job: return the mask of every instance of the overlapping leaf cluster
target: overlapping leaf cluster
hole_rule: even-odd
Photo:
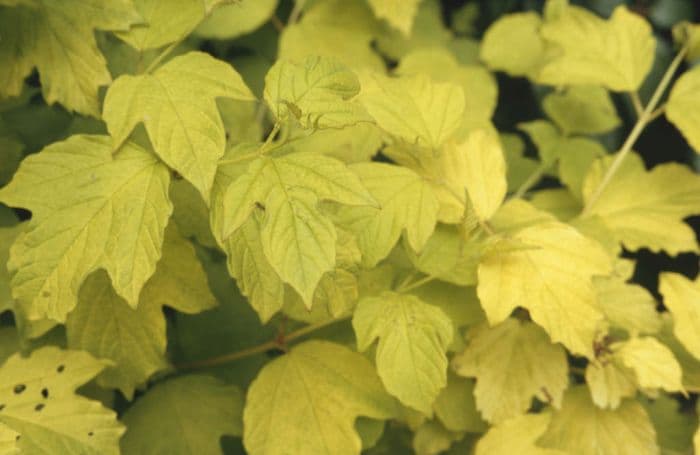
[[[696,412],[678,406],[700,390],[700,283],[674,272],[660,275],[662,304],[646,289],[630,281],[636,265],[624,252],[700,253],[695,235],[685,219],[700,214],[700,179],[687,165],[664,164],[648,169],[631,147],[645,126],[663,113],[700,153],[700,74],[696,68],[671,79],[682,60],[700,57],[700,26],[682,22],[674,31],[680,51],[656,95],[642,103],[637,93],[653,65],[656,41],[646,20],[621,5],[607,20],[563,0],[548,0],[543,11],[505,15],[490,26],[480,42],[469,35],[476,12],[470,5],[457,12],[451,28],[444,24],[437,0],[200,1],[122,0],[59,3],[46,0],[0,0],[0,244],[0,453],[131,454],[135,453],[368,454],[390,453],[563,454],[655,454],[700,451]],[[526,78],[542,89],[542,118],[522,119],[518,132],[498,132],[492,122],[499,94],[494,72]],[[629,95],[638,109],[638,122],[616,152],[600,136],[622,127],[610,92]],[[558,185],[536,189],[545,177]],[[36,69],[40,87],[26,79]],[[525,154],[525,137],[537,154]],[[672,82],[667,103],[659,101]]]

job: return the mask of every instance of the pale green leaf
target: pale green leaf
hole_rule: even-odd
[[[624,365],[634,371],[638,385],[642,388],[647,389],[661,388],[669,392],[683,392],[683,387],[681,383],[682,373],[681,368],[670,349],[652,337],[641,337],[614,344],[610,347]]]
[[[616,174],[595,202],[590,206],[589,215],[598,215],[626,248],[633,251],[644,248],[657,252],[663,250],[672,255],[687,251],[697,251],[698,247],[694,232],[682,219],[700,213],[700,178],[689,168],[676,163],[660,164],[650,171],[645,170],[642,160],[635,154],[630,154]],[[591,166],[584,182],[583,191],[584,202],[588,202],[597,188],[612,159],[598,160]]]
[[[367,0],[377,17],[385,20],[393,27],[397,29],[407,36],[410,36],[414,19],[417,13],[418,6],[422,0]]]
[[[412,443],[416,455],[437,455],[443,453],[451,447],[454,442],[458,441],[464,437],[464,433],[453,432],[448,430],[438,422],[434,421],[428,421],[419,426],[415,431]]]
[[[611,270],[610,258],[596,242],[584,237],[571,227],[555,222],[551,222],[526,228],[514,235],[512,239],[535,248],[533,249],[506,251],[483,255],[479,268],[478,295],[489,321],[493,325],[505,320],[516,307],[521,306],[529,310],[532,319],[546,330],[553,342],[562,342],[571,352],[593,357],[593,342],[603,319],[603,314],[597,302],[594,288],[591,281],[594,275],[607,275]]]
[[[0,314],[8,310],[12,309],[13,303],[10,284],[11,280],[10,274],[7,265],[10,253],[10,248],[13,243],[24,230],[27,225],[17,225],[12,227],[0,227]]]
[[[538,164],[537,160],[525,156],[525,144],[522,138],[516,134],[508,133],[501,133],[500,137],[507,166],[507,178],[509,191],[515,191],[537,170]]]
[[[606,356],[601,362],[589,362],[585,371],[585,379],[590,391],[592,401],[597,407],[602,408],[617,409],[620,405],[623,399],[636,396],[637,391],[637,387],[635,375],[633,371],[623,365],[619,358],[615,356]]]
[[[698,417],[690,412],[675,398],[664,393],[652,401],[643,400],[642,403],[650,417],[656,430],[658,442],[662,449],[663,454],[665,449],[671,455],[675,453],[690,453],[692,450],[693,440],[693,434],[698,426]]]
[[[693,149],[698,153],[700,153],[700,115],[700,72],[700,68],[695,68],[685,73],[675,82],[667,103],[665,113],[669,121],[673,123],[681,132]]]
[[[243,441],[246,449],[251,455],[309,453],[331,455],[352,455],[360,453],[362,442],[354,427],[355,420],[359,415],[376,419],[386,419],[397,416],[398,405],[385,391],[372,365],[363,356],[338,345],[324,341],[310,341],[295,347],[288,353],[268,363],[248,389],[244,414],[244,434]]]
[[[486,68],[475,65],[461,65],[453,53],[443,47],[430,47],[426,48],[420,48],[404,56],[395,71],[399,75],[407,75],[423,73],[429,76],[432,80],[442,82],[450,82],[458,85],[462,88],[465,98],[465,109],[460,131],[487,126],[496,108],[498,92],[498,88],[494,77]]]
[[[320,200],[330,200],[351,205],[376,205],[375,200],[362,185],[358,177],[339,161],[313,153],[298,153],[279,158],[260,157],[250,164],[245,174],[234,181],[225,191],[221,223],[215,223],[215,229],[221,229],[220,237],[226,239],[241,226],[254,210],[257,203],[265,207],[260,233],[263,251],[269,263],[283,281],[291,285],[302,297],[306,305],[310,307],[313,294],[322,275],[332,269],[335,264],[335,247],[336,233],[331,221],[316,207]]]
[[[360,103],[353,99],[360,91],[360,84],[356,75],[337,60],[329,57],[309,57],[299,64],[283,60],[279,60],[274,64],[265,77],[264,98],[279,123],[294,117],[305,129],[340,128],[362,122],[371,122],[372,118],[366,112]]]
[[[529,202],[538,209],[549,213],[555,216],[559,220],[568,222],[576,227],[582,234],[587,235],[576,224],[580,220],[575,218],[580,214],[582,208],[581,204],[567,188],[549,188],[532,192]]]
[[[413,254],[409,253],[409,257],[417,269],[429,275],[448,282],[459,285],[475,285],[477,281],[477,269],[481,254],[486,246],[486,242],[482,238],[471,237],[466,239],[461,229],[457,226],[439,224],[434,233],[428,240],[421,254]]]
[[[131,24],[142,21],[128,0],[66,0],[59,2],[48,0],[31,1],[32,7],[3,8],[0,18],[0,28],[3,32],[3,44],[0,48],[0,99],[20,95],[24,80],[36,66],[41,77],[43,95],[49,105],[58,102],[69,110],[97,117],[99,113],[98,88],[111,82],[105,59],[98,49],[94,36],[95,30],[127,30]]]
[[[688,47],[687,59],[692,62],[700,57],[700,24],[693,24],[686,21],[682,21],[674,26],[672,30],[674,39],[678,43],[682,45],[687,45]]]
[[[541,64],[544,56],[544,43],[538,32],[542,22],[538,14],[531,12],[504,15],[493,23],[487,30],[482,41],[480,55],[482,60],[493,70],[503,71],[512,76],[529,76],[534,74]]]
[[[432,150],[405,144],[399,144],[386,147],[381,152],[397,163],[415,171],[430,185],[439,203],[438,220],[446,223],[455,224],[461,223],[468,205],[466,194],[466,181],[467,157],[469,150],[464,142],[449,141],[438,150]]]
[[[132,26],[129,30],[116,33],[118,37],[140,52],[160,47],[182,39],[189,35],[204,18],[206,13],[204,2],[200,0],[134,0],[134,4],[144,23]]]
[[[124,431],[123,425],[118,421],[115,412],[102,406],[99,402],[90,400],[76,394],[75,390],[93,378],[104,368],[105,364],[86,353],[78,351],[64,351],[54,347],[43,347],[25,358],[16,353],[0,367],[0,401],[3,405],[0,422],[20,435],[17,445],[21,453],[33,454],[100,455],[119,454],[119,440]]]
[[[503,422],[490,428],[488,432],[477,443],[475,455],[564,455],[565,452],[553,449],[546,449],[537,445],[537,440],[546,430],[551,418],[550,414],[525,414]]]
[[[263,25],[274,13],[279,0],[238,0],[233,3],[224,5],[216,8],[196,29],[194,33],[198,36],[211,39],[232,39],[250,33]]]
[[[524,131],[530,138],[536,147],[540,158],[544,165],[549,165],[555,162],[559,157],[561,153],[559,146],[561,142],[564,138],[560,132],[553,123],[545,120],[536,120],[528,122],[517,124],[519,130]]]
[[[201,195],[192,184],[183,179],[176,179],[171,182],[169,195],[174,207],[172,217],[173,222],[177,225],[179,231],[185,238],[193,238],[200,244],[207,247],[214,247],[216,243],[210,227],[209,216],[209,210]]]
[[[379,55],[375,53],[371,46],[378,24],[368,4],[364,2],[341,0],[326,0],[312,3],[297,23],[287,24],[280,36],[278,58],[293,61],[301,61],[310,56],[334,57],[351,69],[368,69],[381,72],[385,71],[385,64]]]
[[[411,32],[408,36],[395,28],[385,24],[378,32],[376,38],[376,45],[380,52],[397,61],[409,52],[423,48],[446,46],[454,39],[452,32],[445,25],[441,3],[439,0],[421,0]]]
[[[612,326],[626,330],[630,335],[645,334],[656,334],[661,328],[662,322],[659,314],[656,310],[657,303],[653,296],[644,288],[638,285],[625,282],[622,278],[615,276],[610,277],[599,277],[593,280],[597,291],[598,301],[605,316]]]
[[[382,143],[382,133],[374,124],[362,122],[339,129],[330,129],[314,130],[310,135],[308,130],[300,129],[290,134],[290,142],[286,147],[295,151],[312,152],[326,155],[348,164],[370,161],[375,154],[380,150]]]
[[[461,378],[454,375],[449,375],[446,387],[442,389],[433,406],[436,416],[447,430],[458,432],[463,431],[475,433],[479,433],[485,431],[487,424],[482,419],[477,410],[474,395],[474,381],[469,379]]]
[[[137,124],[143,123],[155,150],[161,159],[192,183],[208,202],[218,160],[223,155],[226,140],[224,128],[216,106],[216,97],[224,97],[241,100],[250,100],[254,97],[239,75],[230,65],[201,52],[191,52],[171,60],[152,74],[135,76],[123,75],[112,84],[106,95],[103,116],[116,145],[127,139]]]
[[[302,189],[287,192],[279,189],[273,189],[266,199],[266,214],[261,232],[261,240],[264,254],[272,267],[282,279],[300,293],[307,306],[311,307],[312,297],[323,274],[331,270],[335,264],[335,244],[337,236],[335,228],[331,221],[320,213],[316,207],[318,201],[315,194],[310,190]]]
[[[29,319],[50,318],[64,322],[67,313],[76,305],[78,290],[84,279],[94,270],[102,268],[108,272],[116,290],[132,307],[136,306],[141,288],[153,273],[160,254],[165,226],[172,210],[168,196],[169,172],[154,156],[132,143],[125,144],[119,153],[113,156],[109,138],[102,136],[74,136],[65,141],[53,144],[39,153],[24,160],[12,183],[0,191],[0,200],[32,211],[33,217],[26,231],[13,246],[9,266],[15,273],[12,282],[13,296],[27,308]]]
[[[500,423],[524,413],[530,408],[533,398],[536,397],[545,402],[549,402],[556,408],[560,407],[563,394],[568,385],[568,368],[565,350],[560,346],[552,344],[544,331],[533,323],[523,323],[515,319],[510,318],[493,328],[483,325],[469,332],[467,340],[468,344],[466,350],[454,358],[452,364],[458,375],[477,378],[474,390],[476,405],[484,419],[492,423]]]
[[[123,420],[128,428],[120,444],[123,454],[169,454],[176,455],[217,454],[221,453],[220,439],[223,435],[240,436],[243,431],[242,420],[243,396],[239,389],[208,376],[189,375],[179,377],[157,385],[140,398],[124,413]]]
[[[453,327],[451,321],[442,310],[426,303],[414,296],[387,292],[375,297],[364,298],[360,301],[353,315],[353,325],[357,338],[358,348],[362,351],[366,350],[375,340],[379,339],[376,356],[377,370],[387,390],[405,404],[428,415],[432,413],[432,406],[440,391],[447,384],[447,365],[446,350],[453,337]]]
[[[598,142],[590,139],[578,137],[572,138],[563,138],[557,146],[559,158],[559,162],[558,171],[561,182],[566,185],[571,193],[580,204],[583,198],[583,185],[588,171],[593,162],[597,159],[606,155],[606,149]]]
[[[674,336],[673,331],[674,322],[670,313],[662,313],[662,330],[655,336],[671,350],[682,368],[683,374],[683,384],[685,389],[692,392],[696,392],[700,391],[700,360],[687,351],[681,342]]]
[[[680,274],[667,272],[660,275],[659,290],[664,298],[664,304],[673,316],[673,332],[676,337],[691,354],[700,360],[700,285],[697,280],[693,282]]]
[[[102,273],[94,274],[87,279],[80,292],[78,305],[68,316],[66,322],[66,333],[69,348],[87,351],[96,357],[112,360],[115,364],[108,367],[98,378],[98,383],[107,388],[118,388],[129,400],[133,397],[134,389],[142,384],[154,373],[170,367],[165,355],[167,342],[166,335],[166,323],[163,313],[164,304],[184,313],[196,313],[216,306],[216,300],[209,290],[205,274],[191,245],[177,233],[175,229],[169,228],[166,233],[162,257],[152,278],[146,283],[140,296],[138,308],[134,309],[114,293],[108,277]]]
[[[224,242],[224,248],[228,256],[228,265],[231,275],[235,278],[242,293],[247,297],[250,304],[257,312],[262,322],[266,322],[281,309],[284,302],[284,284],[264,255],[260,231],[261,227],[260,222],[256,216],[252,216]]]
[[[370,74],[362,79],[362,89],[360,100],[379,126],[388,133],[413,144],[435,148],[443,144],[457,129],[460,125],[465,108],[465,98],[461,87],[449,82],[433,82],[428,76],[421,74],[399,78],[391,78],[376,74]]]
[[[616,454],[623,455],[659,455],[659,450],[653,425],[643,407],[636,401],[626,400],[615,410],[598,409],[591,400],[584,386],[579,386],[570,389],[565,395],[561,410],[555,411],[547,431],[539,441],[541,445],[560,449],[568,453],[584,455]]]
[[[541,35],[552,48],[551,56],[537,74],[537,82],[553,85],[600,85],[614,91],[634,91],[639,88],[651,69],[655,54],[656,43],[650,25],[643,17],[631,12],[624,6],[617,7],[610,18],[605,21],[582,7],[569,6],[557,18],[544,23],[541,28]]]
[[[358,175],[362,183],[379,205],[379,209],[368,207],[346,208],[340,212],[339,217],[348,224],[350,229],[356,234],[358,243],[363,256],[363,263],[368,266],[373,266],[386,257],[404,232],[409,245],[416,251],[421,251],[434,231],[437,220],[438,203],[432,189],[426,181],[409,169],[382,163],[361,163],[350,167]]]
[[[607,90],[599,86],[572,86],[562,92],[554,92],[547,95],[542,102],[542,106],[545,112],[559,127],[566,134],[576,133],[589,134],[598,134],[607,132],[619,126],[621,122]]]
[[[483,130],[476,130],[470,134],[464,146],[466,150],[464,176],[465,184],[472,208],[480,220],[486,221],[495,213],[502,203],[507,192],[506,165],[502,149],[498,137]]]

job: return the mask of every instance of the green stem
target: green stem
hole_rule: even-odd
[[[285,335],[280,336],[274,339],[252,347],[237,351],[206,359],[176,364],[175,367],[179,370],[188,370],[208,368],[229,363],[269,351],[269,350],[278,349],[284,350],[289,342],[293,341],[328,326],[346,320],[349,316],[344,318],[325,321],[315,324],[311,324]]]
[[[396,292],[403,293],[407,292],[414,289],[422,286],[436,279],[436,277],[428,275],[413,282],[409,284],[403,283],[396,289]]]
[[[288,25],[290,25],[295,24],[298,20],[306,0],[295,0],[293,8],[288,19]]]
[[[146,74],[150,74],[161,62],[165,58],[184,40],[184,36],[183,38],[179,39],[171,44],[160,53],[147,67],[144,72]]]
[[[520,186],[512,196],[513,199],[521,198],[536,184],[537,184],[551,164],[549,163],[546,164],[542,163],[536,168]]]
[[[631,91],[633,92],[628,92],[633,106],[637,117],[638,119],[643,113],[644,109],[638,91]]]
[[[688,50],[688,46],[684,46],[671,63],[656,89],[652,97],[639,118],[608,169],[598,186],[592,194],[583,210],[582,215],[587,215],[600,197],[618,170],[627,155],[631,150],[636,141],[650,121],[653,120],[652,115],[671,81],[676,71],[682,62]]]

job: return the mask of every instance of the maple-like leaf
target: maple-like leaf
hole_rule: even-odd
[[[77,293],[84,279],[95,270],[101,268],[107,271],[118,294],[135,308],[142,287],[151,276],[160,257],[165,226],[173,208],[167,194],[170,177],[168,170],[152,154],[132,143],[126,143],[117,155],[113,155],[110,138],[103,136],[73,136],[65,141],[52,144],[39,153],[24,160],[12,182],[0,191],[0,200],[12,206],[26,208],[32,211],[33,216],[26,231],[13,245],[8,266],[14,273],[12,281],[13,296],[26,308],[30,319],[50,318],[61,322],[77,303]]]
[[[255,100],[239,74],[228,64],[201,52],[191,52],[171,60],[151,74],[134,76],[128,75],[121,76],[110,87],[105,97],[103,117],[116,145],[127,139],[137,125],[143,122],[154,149],[159,157],[193,184],[208,202],[219,158],[223,155],[226,141],[224,128],[216,104],[216,98],[229,98],[239,100]]]

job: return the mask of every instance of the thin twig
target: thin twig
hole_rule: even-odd
[[[274,339],[249,348],[206,359],[176,364],[175,367],[179,370],[187,370],[207,368],[225,364],[266,352],[275,349],[285,350],[289,343],[316,331],[328,326],[346,320],[350,316],[342,318],[325,321],[315,324],[311,324],[283,336],[278,335]]]
[[[628,92],[633,106],[637,117],[638,118],[643,114],[644,110],[643,104],[642,103],[638,91],[634,91],[632,92]]]
[[[637,140],[645,128],[651,120],[651,116],[669,85],[673,76],[683,60],[688,50],[688,46],[684,46],[677,55],[668,68],[656,89],[651,99],[644,110],[627,138],[596,189],[587,202],[582,213],[584,216],[590,213],[591,209],[598,200],[608,185]]]

